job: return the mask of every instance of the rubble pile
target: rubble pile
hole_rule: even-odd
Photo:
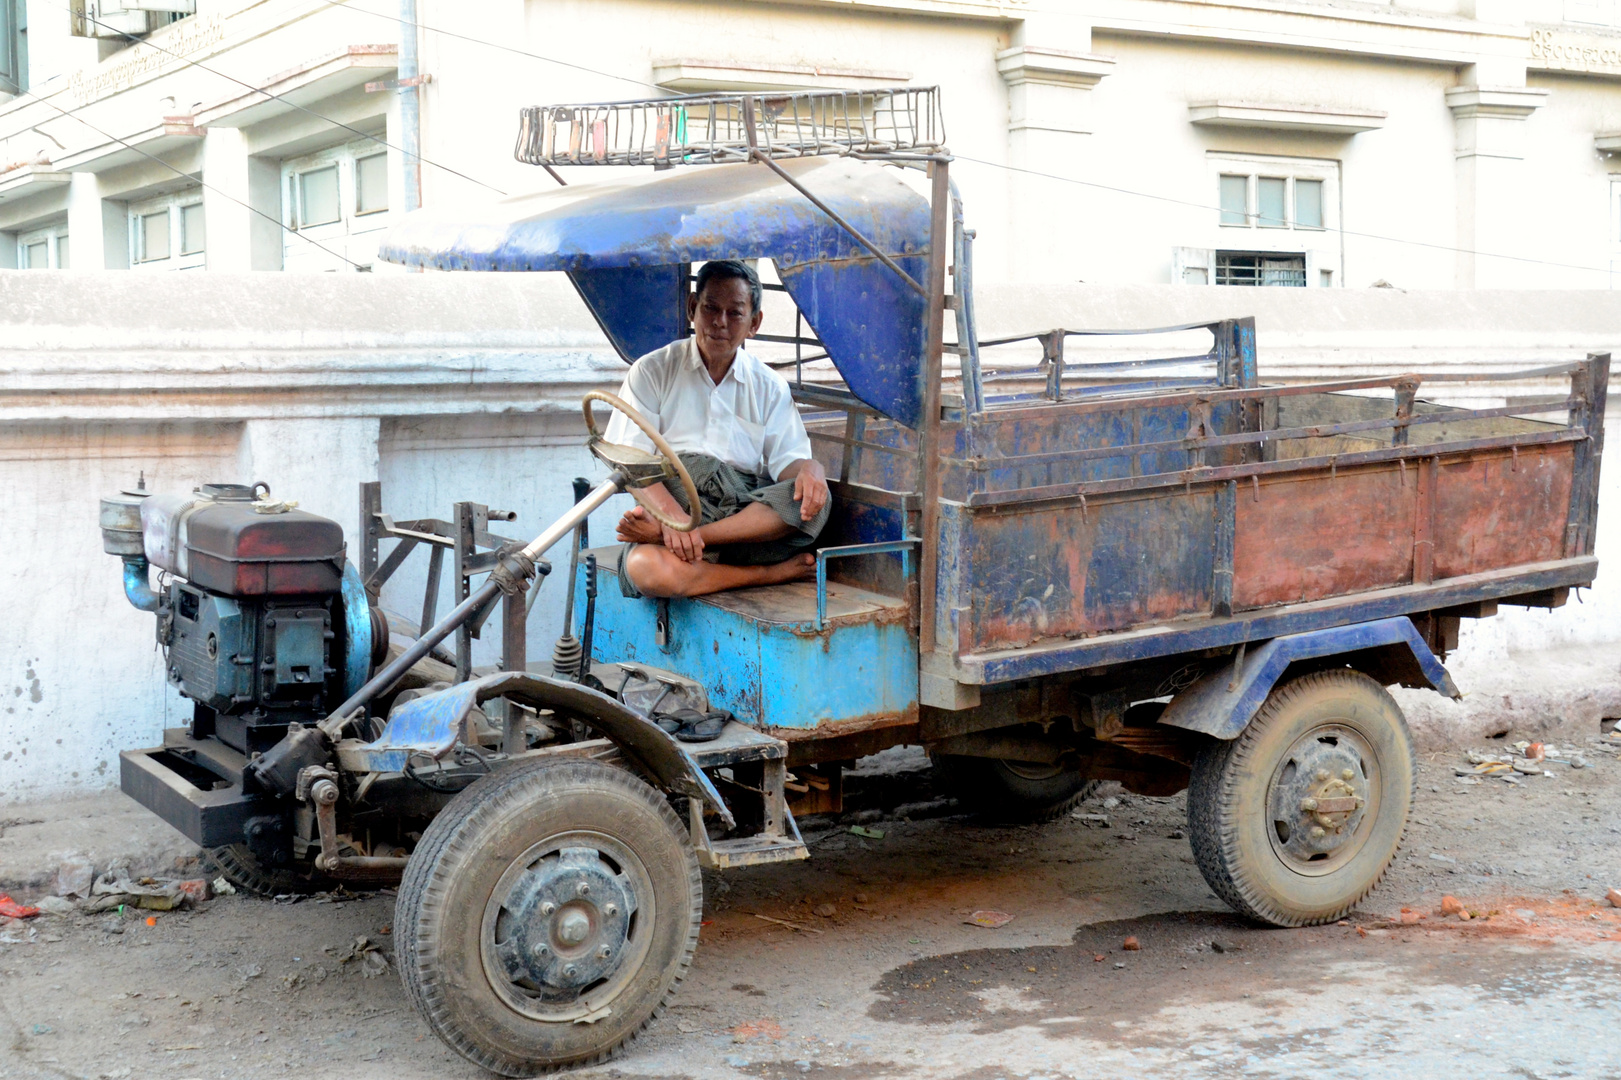
[[[1467,764],[1454,766],[1455,779],[1458,784],[1468,786],[1477,785],[1488,779],[1496,779],[1510,785],[1516,785],[1534,777],[1554,778],[1560,771],[1592,768],[1595,761],[1587,756],[1590,752],[1600,756],[1615,756],[1621,753],[1621,739],[1611,733],[1602,737],[1590,739],[1585,749],[1569,745],[1559,746],[1537,742],[1521,741],[1511,744],[1507,750],[1471,750],[1466,753]]]
[[[0,897],[0,944],[31,943],[38,935],[31,924],[41,916],[56,917],[110,913],[119,917],[136,912],[164,912],[202,907],[212,896],[236,891],[222,878],[211,885],[205,877],[161,877],[134,874],[127,860],[114,860],[98,875],[94,862],[84,854],[73,853],[63,856],[52,881],[51,891],[28,906],[18,903],[8,896]],[[175,867],[181,871],[197,869],[194,857]]]

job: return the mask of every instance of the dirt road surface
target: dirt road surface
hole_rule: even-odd
[[[1552,776],[1463,784],[1453,775],[1462,753],[1434,754],[1422,766],[1417,807],[1396,867],[1359,913],[1342,925],[1290,931],[1259,929],[1228,914],[1196,871],[1184,838],[1184,800],[1098,794],[1080,812],[1107,816],[1109,827],[1072,817],[1030,828],[976,827],[937,800],[923,756],[903,749],[867,761],[851,783],[851,802],[882,840],[850,835],[851,820],[811,822],[814,858],[808,863],[705,877],[706,921],[696,963],[670,1008],[621,1059],[573,1075],[623,1078],[1031,1080],[1040,1077],[1621,1077],[1621,910],[1602,902],[1606,889],[1621,886],[1621,759],[1587,743],[1585,770],[1551,763]],[[393,971],[352,953],[357,936],[391,949],[392,894],[313,898],[294,903],[228,895],[197,911],[158,914],[43,916],[0,929],[0,1077],[22,1080],[71,1077],[179,1080],[293,1075],[398,1080],[485,1076],[439,1045],[409,1008]],[[6,808],[13,821],[0,848],[52,827],[51,807]],[[999,930],[965,923],[980,908],[1013,914]],[[1437,910],[1448,893],[1477,915],[1466,922]],[[4,877],[23,900],[47,891]]]

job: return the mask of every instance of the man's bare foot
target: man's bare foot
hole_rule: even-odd
[[[814,580],[816,560],[814,554],[799,554],[779,563],[758,568],[764,573],[765,579],[761,584],[770,584],[785,583],[800,580]]]
[[[662,545],[663,537],[661,528],[641,507],[637,506],[626,512],[619,521],[616,530],[617,538],[620,542]]]

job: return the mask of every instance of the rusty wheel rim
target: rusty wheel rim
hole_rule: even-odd
[[[1353,860],[1367,842],[1378,813],[1382,780],[1378,756],[1365,736],[1345,722],[1331,722],[1317,726],[1299,737],[1280,758],[1272,773],[1266,793],[1267,833],[1274,855],[1293,872],[1314,877],[1332,874]]]

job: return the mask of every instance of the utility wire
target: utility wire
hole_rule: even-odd
[[[955,153],[953,159],[1014,172],[1145,199],[1208,211],[1220,212],[1220,207],[1191,200],[1157,194],[975,158]],[[1327,231],[1338,232],[1342,235],[1420,247],[1435,250],[1508,260],[1560,268],[1607,274],[1613,273],[1610,269],[1493,252],[1341,228]]]
[[[375,142],[387,148],[504,196],[508,192],[450,167],[418,155],[407,155],[403,149],[388,142],[383,138],[316,112],[281,95],[256,86],[145,39],[121,30],[103,22],[86,12],[80,16],[86,21],[116,32],[133,44],[143,45],[198,69],[210,73],[265,97],[276,100],[312,117]],[[75,15],[74,9],[56,3],[61,9]]]
[[[407,25],[430,32],[522,56],[573,69],[582,72],[657,90],[667,94],[665,88],[643,80],[607,72],[500,43],[420,23],[401,19],[397,16],[352,5],[346,0],[323,0],[328,6],[337,7],[383,19],[397,25]]]
[[[1429,249],[1593,273],[1611,274],[1611,269],[1505,254],[1342,228],[1335,230],[1342,235],[1382,241]],[[954,153],[955,159],[977,164],[1165,203],[1218,212],[1220,208],[1208,204],[1014,166]],[[665,88],[634,78],[615,74],[531,52],[511,46],[417,23],[405,22],[420,29],[442,34],[475,44],[560,65],[601,77],[628,82],[667,93]],[[394,16],[350,5],[348,0],[322,0],[329,5],[399,22]]]
[[[339,259],[359,271],[364,269],[358,264],[300,231],[290,228],[278,219],[202,180],[199,174],[188,173],[171,164],[92,124],[73,111],[65,110],[53,102],[28,90],[22,90],[22,95],[45,104],[63,116],[75,120],[103,137],[118,143],[127,149],[169,170],[179,176],[195,182],[206,190],[212,191],[224,198],[271,222],[284,231],[299,237],[322,251]]]
[[[647,81],[608,72],[500,43],[421,23],[400,19],[396,16],[353,5],[347,0],[322,0],[330,7],[337,7],[382,19],[398,25],[407,25],[419,29],[505,52],[569,68],[601,77],[630,83],[667,93],[664,88]],[[1207,211],[1220,212],[1220,207],[1205,203],[1081,179],[972,157],[960,154],[953,154],[954,159],[1012,172],[1044,178],[1109,192]],[[1493,252],[1342,228],[1334,230],[1342,235],[1393,243],[1458,254],[1464,254],[1593,273],[1611,274],[1611,269]],[[211,72],[254,91],[279,100],[285,100],[282,96],[265,91],[186,58],[127,34],[123,34],[132,40],[141,42],[202,69]],[[325,121],[383,143],[391,149],[399,149],[372,135],[362,132],[286,100],[289,105]],[[469,181],[504,195],[500,190],[457,171],[417,155],[419,159]],[[106,137],[111,138],[169,168],[174,168],[104,132],[99,132]],[[72,114],[47,101],[51,107],[66,116]],[[270,220],[276,221],[255,208],[254,212]],[[75,115],[80,122],[99,131]],[[547,171],[560,180],[548,166]],[[277,221],[278,226],[287,229],[281,222]],[[37,100],[46,101],[30,93]],[[304,237],[312,243],[317,243],[312,239]]]

